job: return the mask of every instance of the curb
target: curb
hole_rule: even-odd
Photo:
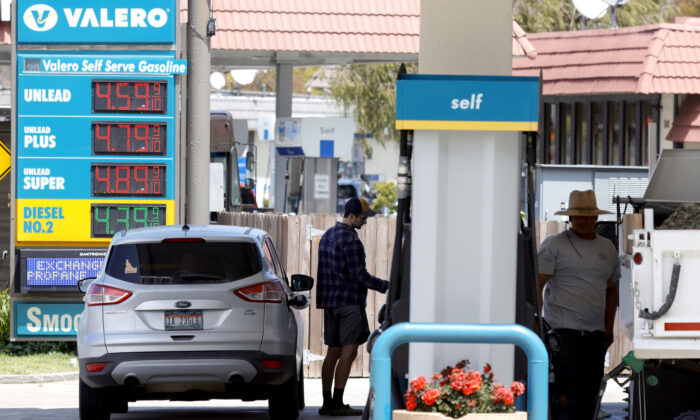
[[[54,373],[23,375],[0,375],[0,384],[12,384],[35,383],[55,382],[73,380],[78,379],[79,372],[74,372]]]

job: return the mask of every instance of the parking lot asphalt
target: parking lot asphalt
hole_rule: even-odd
[[[49,420],[78,419],[78,380],[65,381],[38,383],[0,384],[0,420]],[[129,412],[124,414],[113,414],[111,418],[116,420],[139,419],[164,419],[173,420],[206,419],[261,420],[268,419],[267,406],[265,401],[244,402],[235,400],[212,400],[193,402],[141,401],[129,404]],[[623,409],[628,405],[623,399],[628,395],[612,380],[608,384],[603,400],[603,409],[611,414],[610,420],[623,420],[627,414]],[[300,420],[323,419],[332,417],[318,415],[318,408],[322,405],[321,384],[320,379],[305,379],[306,409],[300,414]],[[369,389],[369,378],[350,378],[344,395],[345,402],[357,408],[363,408]],[[361,417],[344,417],[351,420]]]

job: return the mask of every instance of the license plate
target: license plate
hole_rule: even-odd
[[[202,330],[202,310],[177,310],[175,311],[165,311],[165,330]]]

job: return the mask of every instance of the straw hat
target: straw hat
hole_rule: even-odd
[[[568,209],[556,212],[555,215],[582,216],[596,216],[604,214],[612,214],[612,212],[600,209],[598,209],[595,194],[592,190],[581,191],[575,190],[570,193],[569,200],[569,205]]]

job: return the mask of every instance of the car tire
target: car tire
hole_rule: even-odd
[[[79,414],[81,420],[109,420],[110,416],[110,406],[107,393],[102,389],[91,388],[81,380],[79,382]]]
[[[270,420],[295,420],[299,417],[298,396],[298,384],[296,376],[292,375],[287,381],[275,389],[269,397],[268,402],[269,414]]]
[[[304,381],[303,370],[303,365],[300,369],[298,377],[297,387],[298,399],[298,407],[299,411],[303,411],[305,407]]]
[[[127,413],[128,411],[128,400],[121,398],[114,398],[111,402],[111,407],[110,411],[113,413]]]

